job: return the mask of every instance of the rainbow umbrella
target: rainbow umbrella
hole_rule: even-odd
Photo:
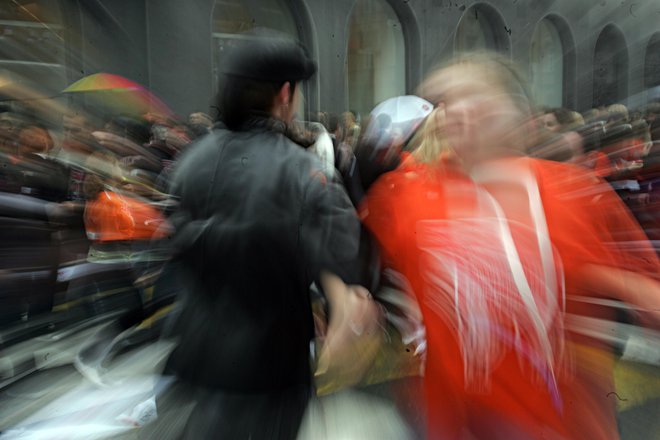
[[[62,91],[65,92],[80,92],[103,91],[137,90],[144,88],[139,84],[122,76],[106,73],[97,73],[85,77],[75,82]]]
[[[143,115],[148,113],[172,118],[174,114],[167,105],[148,89],[138,83],[118,75],[106,73],[97,73],[85,77],[75,82],[63,90],[63,93],[84,93],[87,103],[117,114]]]

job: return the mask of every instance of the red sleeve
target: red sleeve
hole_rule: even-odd
[[[398,233],[397,212],[395,205],[394,195],[392,191],[394,177],[386,175],[379,179],[373,184],[364,200],[359,207],[359,213],[360,217],[367,228],[371,232],[378,242],[381,247],[384,259],[391,262],[397,252],[397,239]]]
[[[618,196],[606,182],[592,174],[579,169],[561,164],[549,164],[543,163],[539,168],[541,190],[551,237],[562,258],[567,274],[585,264],[594,264],[615,267],[655,276],[660,270],[660,263],[644,232]]]

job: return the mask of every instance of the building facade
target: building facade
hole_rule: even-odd
[[[182,116],[194,111],[213,112],[213,99],[224,52],[241,33],[255,27],[271,27],[299,39],[318,63],[319,72],[304,88],[306,110],[340,112],[350,109],[363,114],[387,97],[413,92],[428,71],[457,52],[479,48],[493,49],[513,58],[528,76],[537,105],[563,106],[581,111],[619,101],[637,107],[656,97],[655,87],[660,86],[660,4],[652,0],[491,0],[487,1],[425,0],[37,0],[25,2],[6,2],[0,9],[0,39],[5,41],[0,54],[0,73],[5,71],[33,81],[52,95],[83,76],[100,71],[121,74],[150,88]]]

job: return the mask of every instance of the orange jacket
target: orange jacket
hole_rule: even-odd
[[[159,211],[146,203],[128,196],[109,191],[102,191],[95,200],[87,202],[85,210],[85,226],[88,237],[97,242],[120,241],[147,240],[163,238],[168,235],[166,229],[161,227],[166,220]]]

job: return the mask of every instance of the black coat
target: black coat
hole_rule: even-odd
[[[217,129],[190,147],[177,166],[173,180],[173,193],[180,198],[180,205],[172,220],[177,230],[172,242],[177,250],[176,263],[185,298],[179,321],[180,344],[169,359],[168,370],[187,382],[201,387],[240,393],[268,393],[286,389],[311,386],[309,344],[314,334],[308,289],[323,268],[336,273],[349,282],[353,282],[359,239],[359,221],[343,188],[325,180],[319,160],[284,136],[284,125],[267,119],[253,119],[242,132]]]

